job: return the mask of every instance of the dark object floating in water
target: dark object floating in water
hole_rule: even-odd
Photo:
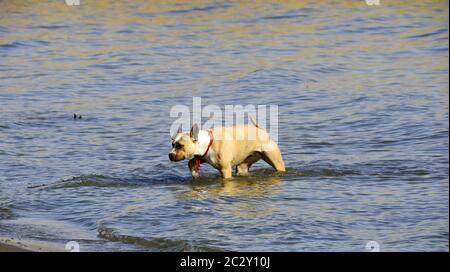
[[[81,119],[82,119],[82,116],[80,115],[78,115],[74,113],[74,119],[78,119],[76,118]]]

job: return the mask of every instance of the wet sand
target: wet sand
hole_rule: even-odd
[[[1,243],[0,244],[0,252],[32,252],[29,250],[27,250],[17,246]]]
[[[56,245],[50,244],[45,244],[38,242],[30,240],[20,240],[20,239],[0,237],[0,252],[65,252],[64,247]]]

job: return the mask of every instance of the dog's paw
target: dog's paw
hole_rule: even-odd
[[[198,174],[200,173],[196,171],[191,171],[191,174],[193,178],[197,178],[201,175]]]

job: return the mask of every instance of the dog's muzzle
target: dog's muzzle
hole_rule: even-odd
[[[169,156],[168,154],[170,161],[174,161],[175,159],[175,154],[173,153],[169,153]]]

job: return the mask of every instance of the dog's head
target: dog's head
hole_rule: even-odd
[[[168,156],[171,161],[179,161],[194,156],[197,146],[198,137],[199,129],[197,125],[198,124],[194,124],[189,132],[181,132],[181,125],[178,130],[172,138],[172,149]]]

